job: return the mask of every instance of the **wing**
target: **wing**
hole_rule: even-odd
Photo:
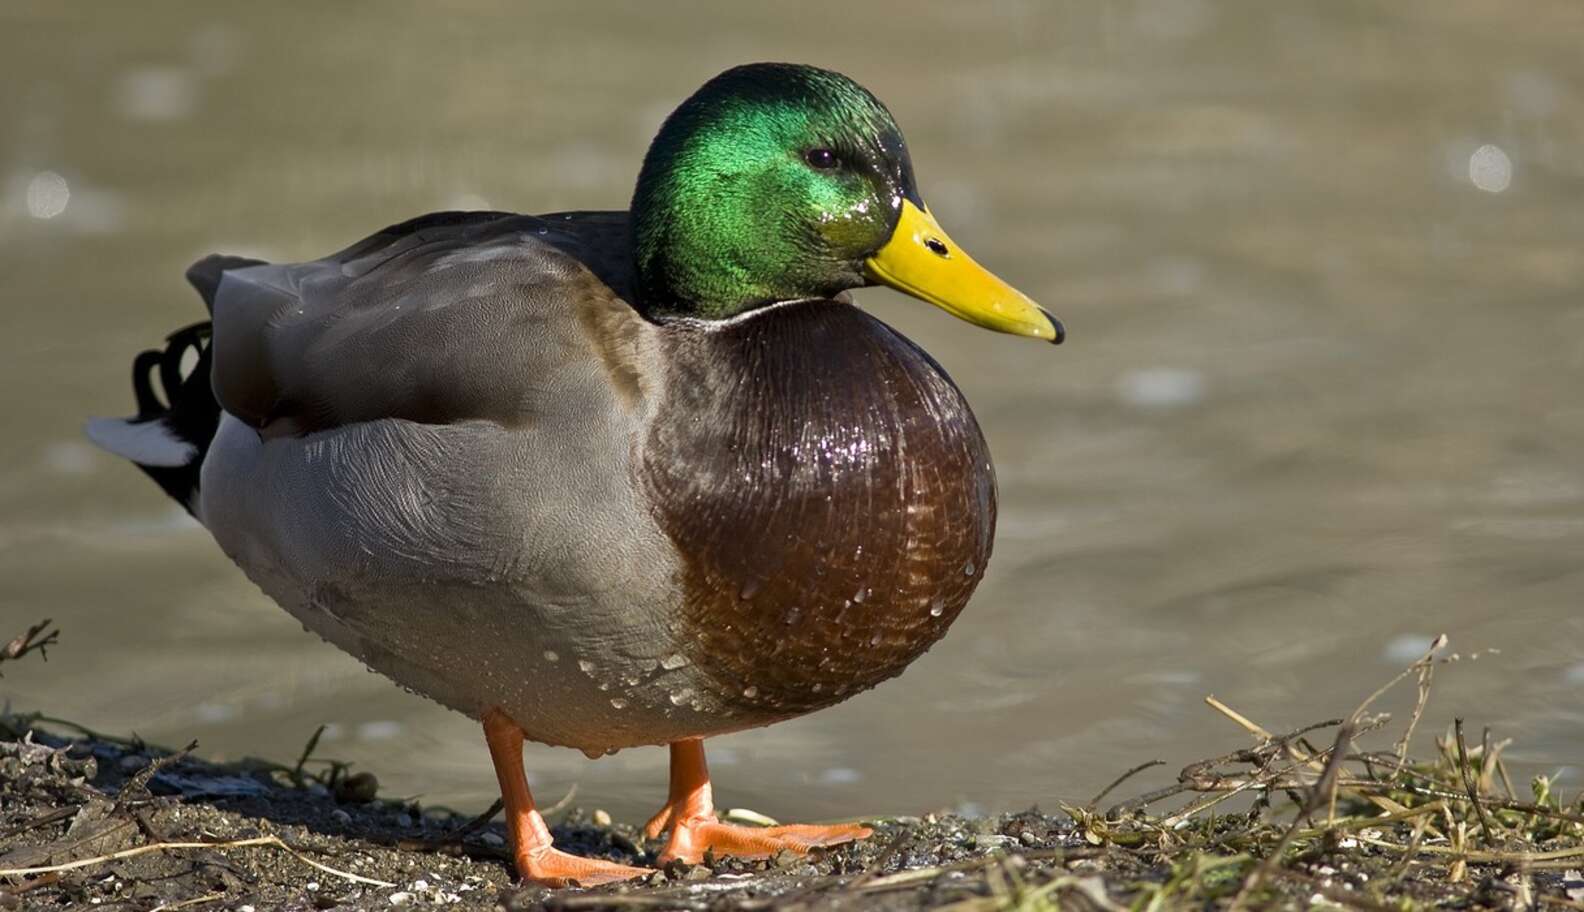
[[[548,413],[586,410],[591,389],[609,388],[629,407],[643,402],[653,349],[653,329],[620,295],[628,289],[626,213],[570,213],[542,217],[477,212],[430,214],[387,229],[329,257],[308,263],[258,265],[225,271],[213,298],[214,390],[224,409],[269,434],[301,434],[355,422],[392,418],[439,424],[473,420],[520,426]]]

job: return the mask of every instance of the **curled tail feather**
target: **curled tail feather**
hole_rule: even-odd
[[[130,460],[190,513],[196,513],[201,466],[219,423],[221,409],[211,389],[211,323],[204,320],[170,333],[163,349],[144,350],[133,359],[132,384],[138,414],[125,418],[91,418],[84,429],[90,441],[110,452]],[[224,270],[260,264],[258,260],[214,255],[198,262],[187,271],[187,278],[203,298],[210,313]],[[185,373],[182,368],[190,352],[197,358]]]

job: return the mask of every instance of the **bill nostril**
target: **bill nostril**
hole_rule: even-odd
[[[923,242],[927,249],[939,256],[946,257],[950,255],[950,250],[944,242],[932,237],[926,237]]]

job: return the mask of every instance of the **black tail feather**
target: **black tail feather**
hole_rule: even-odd
[[[170,434],[191,445],[196,454],[186,465],[170,467],[138,464],[140,468],[174,499],[193,512],[203,459],[218,427],[221,410],[211,388],[211,325],[208,321],[188,326],[171,333],[163,350],[150,350],[140,353],[133,361],[133,384],[138,410],[135,422],[161,421]],[[189,350],[197,352],[197,361],[184,377],[180,367]],[[153,379],[157,374],[163,397],[155,393]]]

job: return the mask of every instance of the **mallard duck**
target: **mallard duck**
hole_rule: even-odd
[[[91,420],[86,431],[97,444],[134,462],[196,517],[249,578],[307,627],[406,688],[480,720],[499,780],[516,869],[529,882],[586,885],[639,876],[644,869],[559,852],[535,807],[521,764],[524,738],[598,755],[641,745],[670,745],[670,796],[645,833],[668,836],[659,860],[801,851],[870,835],[862,825],[738,827],[717,818],[701,739],[792,718],[842,701],[898,674],[942,636],[968,601],[990,558],[998,497],[989,451],[967,402],[939,364],[902,334],[853,305],[846,290],[884,283],[988,329],[1060,343],[1061,323],[973,261],[939,226],[921,197],[902,135],[884,104],[848,77],[804,65],[756,64],[733,68],[706,83],[666,119],[645,157],[629,210],[528,216],[501,212],[437,212],[394,225],[322,260],[287,265],[211,255],[187,272],[212,315],[134,360],[135,417]]]

